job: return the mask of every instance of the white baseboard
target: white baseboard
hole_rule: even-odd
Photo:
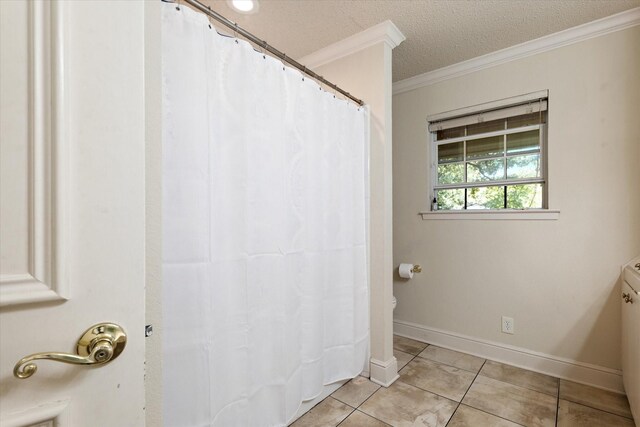
[[[462,335],[404,321],[394,320],[394,333],[398,335],[457,351],[500,362],[548,375],[599,388],[619,393],[624,393],[621,371],[536,352],[526,349]]]
[[[385,362],[372,358],[370,360],[370,380],[375,383],[385,387],[388,387],[399,378],[398,371],[397,361],[395,357],[392,357],[391,359]]]

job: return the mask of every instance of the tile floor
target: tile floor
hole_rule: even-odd
[[[634,422],[625,396],[495,362],[401,337],[394,336],[394,354],[398,362],[400,378],[388,388],[381,387],[362,377],[355,378],[336,391],[295,422],[291,427],[370,427],[387,426],[458,427],[469,426],[478,427],[545,426],[634,427]]]

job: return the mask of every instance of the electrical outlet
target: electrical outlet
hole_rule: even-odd
[[[502,332],[508,334],[514,334],[514,319],[509,317],[503,316],[502,317]]]

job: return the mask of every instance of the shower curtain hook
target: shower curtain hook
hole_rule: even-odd
[[[235,28],[234,29],[234,33],[235,43],[237,44],[239,43],[238,38],[238,24],[236,23],[234,23]]]
[[[207,16],[209,29],[213,29],[213,27],[212,23],[211,18],[208,14]],[[207,5],[208,10],[211,11],[212,11],[211,7]]]

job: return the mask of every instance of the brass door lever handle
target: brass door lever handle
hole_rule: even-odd
[[[126,332],[118,325],[110,323],[101,323],[93,326],[86,331],[77,342],[77,355],[65,353],[53,352],[45,352],[32,354],[21,359],[15,366],[13,372],[16,377],[22,379],[31,377],[37,370],[37,365],[31,362],[38,360],[51,360],[70,364],[85,365],[100,365],[105,364],[117,358],[124,349],[127,339]]]

